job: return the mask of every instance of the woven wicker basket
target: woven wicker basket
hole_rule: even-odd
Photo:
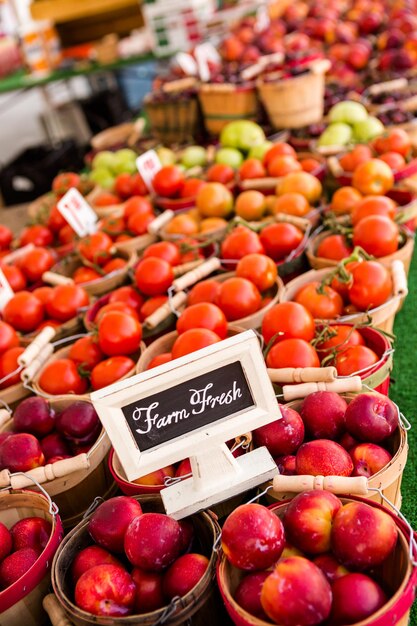
[[[241,87],[231,84],[202,84],[199,90],[199,98],[204,119],[204,124],[208,132],[213,135],[219,135],[224,127],[230,122],[238,120],[247,120],[256,121],[258,116],[258,101],[255,86]]]

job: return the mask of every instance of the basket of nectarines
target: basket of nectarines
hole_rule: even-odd
[[[0,531],[1,535],[0,566],[0,603],[1,623],[8,626],[37,626],[45,622],[45,614],[42,608],[42,601],[50,586],[51,577],[50,572],[53,557],[63,536],[62,524],[56,507],[47,494],[17,489],[15,490],[3,490],[0,494]]]
[[[344,486],[324,480],[324,485],[305,485],[296,477],[278,477],[277,481],[292,478],[298,494],[293,500],[275,504],[268,508],[258,504],[245,504],[233,511],[223,524],[221,540],[222,551],[217,568],[217,580],[227,611],[236,626],[266,626],[271,623],[293,626],[301,624],[352,624],[364,626],[407,626],[417,583],[417,546],[412,529],[403,519],[372,501],[361,497],[333,495],[344,491]]]

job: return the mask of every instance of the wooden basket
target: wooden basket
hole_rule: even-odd
[[[41,484],[60,509],[61,517],[65,528],[71,527],[69,522],[73,518],[78,518],[88,507],[96,496],[103,495],[107,492],[112,481],[107,465],[107,458],[110,448],[110,442],[103,428],[98,438],[87,454],[83,454],[31,470],[26,473],[29,478],[11,474],[6,470],[0,473],[0,487],[4,487],[10,484],[12,488],[21,488],[33,485],[32,477]],[[58,396],[50,400],[51,407],[58,412],[80,400],[88,402],[88,397],[84,396],[69,395],[67,396]],[[9,431],[13,429],[13,420],[11,419],[1,425],[0,432]]]
[[[414,237],[410,232],[405,229],[400,229],[405,241],[403,245],[394,253],[377,259],[383,265],[390,267],[393,261],[397,259],[403,263],[407,276],[408,276],[414,249]],[[338,261],[316,256],[317,248],[322,241],[332,233],[329,231],[324,231],[317,234],[313,234],[307,244],[306,255],[310,265],[313,269],[319,270],[328,267],[334,267],[338,265]]]
[[[242,87],[231,84],[202,84],[199,89],[199,99],[204,119],[204,124],[208,132],[213,135],[219,135],[224,127],[230,122],[238,120],[245,120],[256,121],[258,116],[258,100],[256,90],[254,86],[248,86]]]
[[[408,291],[406,277],[404,267],[401,261],[394,261],[391,268],[391,272],[393,279],[393,292],[391,297],[383,304],[366,312],[359,312],[349,315],[345,315],[336,319],[337,323],[344,323],[365,324],[370,316],[372,317],[372,323],[373,327],[392,334],[395,316],[400,306]],[[298,277],[286,284],[283,295],[280,301],[291,301],[302,287],[313,281],[322,281],[329,273],[329,268],[318,270],[312,270]],[[325,323],[323,319],[318,322]]]
[[[9,528],[19,521],[27,517],[40,517],[51,523],[52,530],[48,543],[36,562],[27,572],[12,585],[0,592],[0,624],[6,626],[39,626],[46,623],[46,615],[42,608],[42,601],[50,585],[50,570],[53,557],[63,536],[61,520],[51,502],[44,494],[23,490],[8,490],[0,492],[0,521]]]
[[[128,122],[112,127],[100,132],[91,139],[91,144],[94,150],[98,152],[111,149],[115,147],[126,146],[133,146],[139,139],[142,133],[144,124],[143,120],[141,119],[136,122]]]
[[[115,617],[111,618],[93,616],[74,605],[71,587],[70,566],[76,554],[82,549],[93,543],[87,529],[91,515],[77,526],[63,541],[54,559],[52,567],[52,587],[65,616],[78,626],[104,625],[125,626],[153,626],[162,618],[165,608],[148,613],[120,618]],[[199,513],[188,518],[194,526],[195,535],[198,539],[198,551],[206,555],[209,559],[209,565],[204,575],[194,588],[176,603],[176,608],[171,616],[167,618],[162,622],[168,626],[179,626],[185,623],[193,616],[192,623],[198,625],[213,623],[216,616],[216,601],[214,580],[217,555],[213,550],[213,546],[218,536],[220,529],[209,511]],[[153,495],[143,496],[132,496],[140,503],[144,512],[165,512],[159,496]]]
[[[382,586],[391,592],[392,596],[381,609],[368,618],[355,624],[355,626],[408,626],[410,610],[413,603],[417,578],[417,571],[410,558],[410,532],[406,524],[395,515],[384,509],[392,517],[396,524],[399,532],[398,540],[394,551],[382,565],[376,568],[376,572],[381,580]],[[245,573],[232,566],[222,553],[217,568],[217,580],[220,591],[227,610],[233,622],[238,626],[266,626],[270,623],[257,618],[244,611],[234,600],[235,591]],[[376,508],[380,508],[377,504],[366,499],[349,496],[340,498],[344,504],[353,501],[358,501],[366,503]],[[282,519],[289,502],[285,502],[271,506],[271,510]],[[411,550],[412,559],[416,559],[414,544]]]
[[[26,397],[30,394],[30,390],[29,390],[23,386],[21,382],[1,390],[0,391],[0,401],[10,406],[18,402]]]
[[[304,74],[275,82],[269,82],[259,79],[257,83],[260,98],[268,114],[272,126],[277,129],[284,128],[298,128],[319,122],[323,118],[324,104],[325,72],[330,68],[329,61],[321,60],[311,63],[310,71]]]
[[[150,95],[144,99],[144,108],[149,121],[152,133],[165,145],[176,144],[181,144],[193,141],[194,136],[198,130],[200,117],[198,101],[196,96],[191,96],[186,98],[181,97],[177,100],[170,100],[162,101],[152,100],[152,96]]]

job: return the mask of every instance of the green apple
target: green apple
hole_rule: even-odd
[[[133,151],[129,149],[123,149],[116,152],[115,154],[113,166],[111,168],[112,172],[117,175],[123,173],[127,173],[132,174],[137,171],[136,162],[137,154]]]
[[[254,146],[264,143],[266,139],[263,129],[257,123],[247,120],[241,120],[237,121],[231,122],[223,128],[220,137],[220,142],[223,147],[227,147],[236,148],[245,151],[249,151]]]
[[[358,122],[353,126],[353,137],[356,142],[361,143],[365,143],[380,135],[384,133],[385,129],[383,124],[377,117],[369,116],[366,120]]]
[[[95,183],[104,189],[109,190],[113,189],[115,178],[111,172],[107,169],[103,167],[94,168],[90,174],[90,179]]]
[[[321,135],[318,141],[318,146],[331,146],[346,145],[351,141],[352,137],[352,128],[348,124],[342,123],[331,123],[325,130]]]
[[[156,149],[156,152],[158,156],[162,166],[166,166],[175,164],[177,160],[175,153],[170,149],[163,146]]]
[[[181,156],[181,162],[186,168],[190,168],[198,166],[203,166],[206,164],[207,158],[206,150],[201,146],[188,146],[183,152]]]
[[[342,101],[333,106],[330,110],[328,115],[330,123],[339,122],[345,123],[351,125],[366,120],[368,116],[368,113],[365,107],[361,103],[354,101]]]
[[[248,156],[248,158],[254,158],[263,161],[263,159],[266,153],[273,145],[273,143],[269,141],[265,141],[264,143],[257,145],[253,146],[249,151]]]
[[[113,166],[115,162],[115,153],[110,151],[101,151],[96,154],[93,159],[92,164],[92,169],[103,169],[112,170]]]
[[[238,169],[242,163],[244,159],[242,153],[238,150],[234,148],[220,148],[216,153],[215,158],[215,162],[219,164],[223,164],[228,165],[234,169]]]

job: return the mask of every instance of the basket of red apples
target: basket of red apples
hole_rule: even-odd
[[[217,581],[229,615],[237,626],[265,626],[271,623],[289,626],[329,624],[333,626],[351,624],[366,626],[407,626],[417,581],[416,546],[411,527],[389,510],[369,500],[352,496],[338,496],[319,488],[307,492],[300,477],[294,483],[299,494],[293,500],[273,505],[269,509],[259,504],[243,504],[227,518],[222,530],[222,552],[217,569]],[[345,488],[336,480],[330,489],[339,492]]]
[[[384,506],[383,496],[397,507],[401,507],[401,480],[408,453],[407,432],[399,417],[398,407],[387,397],[374,392],[359,393],[358,395],[338,393],[331,391],[316,391],[306,394],[306,398],[293,401],[281,406],[283,418],[252,432],[254,447],[266,446],[275,460],[282,475],[350,477],[345,484],[346,492],[362,495],[354,491],[355,483],[354,477],[363,476],[367,479],[368,489],[367,497]],[[293,496],[291,490],[280,492],[275,489],[267,494],[270,501],[281,500]],[[382,494],[371,492],[376,488],[380,489]]]
[[[111,479],[107,467],[107,456],[110,449],[110,443],[105,432],[91,403],[84,397],[74,396],[58,397],[49,401],[39,397],[33,396],[21,401],[8,420],[5,415],[0,428],[0,487],[24,488],[33,484],[32,478],[41,484],[58,505],[65,527],[71,527],[77,523],[95,495],[105,495],[111,483]]]
[[[65,538],[53,562],[52,581],[54,592],[67,617],[78,625],[109,624],[151,625],[159,622],[176,626],[184,623],[194,615],[209,624],[215,613],[214,579],[216,556],[213,547],[220,529],[209,512],[202,512],[179,522],[163,513],[162,501],[156,496],[127,497],[121,496],[104,502]]]
[[[46,493],[36,493],[32,491],[16,489],[18,490],[2,490],[0,498],[0,603],[1,623],[8,626],[38,626],[45,623],[46,616],[42,608],[42,601],[49,588],[51,579],[50,572],[53,557],[63,536],[63,530],[57,507]]]

